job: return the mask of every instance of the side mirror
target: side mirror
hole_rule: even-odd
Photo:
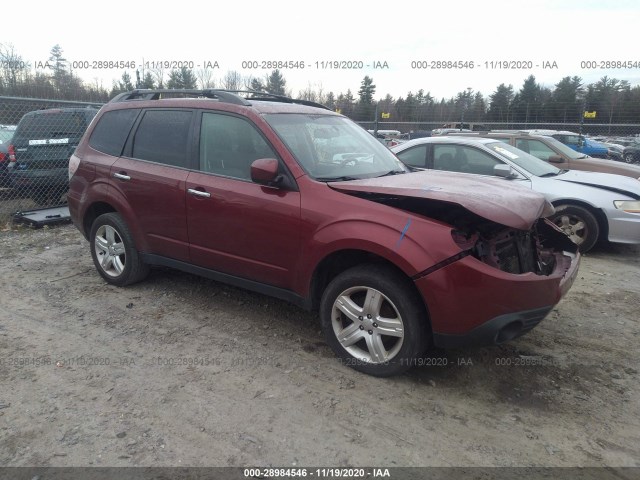
[[[551,163],[564,163],[564,159],[561,156],[557,155],[550,155],[552,156],[548,157],[547,161]]]
[[[517,177],[516,172],[512,168],[512,167],[506,164],[498,164],[493,167],[493,174],[496,176],[503,177],[508,179]]]
[[[279,165],[278,160],[271,158],[256,159],[251,165],[251,180],[256,183],[268,186],[277,186],[281,178],[278,173]]]

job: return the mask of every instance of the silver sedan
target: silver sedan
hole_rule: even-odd
[[[561,170],[531,155],[503,142],[491,139],[458,137],[430,137],[415,139],[391,148],[401,161],[411,167],[422,169],[433,169],[479,175],[499,176],[543,194],[555,206],[556,212],[551,218],[584,252],[589,250],[600,240],[622,243],[640,244],[640,181],[625,176],[581,171]]]

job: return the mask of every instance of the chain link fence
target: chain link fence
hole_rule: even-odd
[[[0,96],[0,222],[8,221],[14,213],[45,207],[65,205],[68,187],[68,160],[101,104],[81,102]],[[509,129],[513,130],[536,129],[563,130],[582,133],[598,140],[611,142],[622,146],[637,145],[640,140],[640,124],[544,123],[469,123],[461,126],[474,130],[486,130]],[[396,130],[404,134],[412,133],[416,136],[425,136],[435,129],[446,127],[459,128],[461,123],[433,122],[358,122],[367,130]]]
[[[0,97],[0,220],[8,219],[12,214],[28,210],[65,204],[68,187],[68,162],[70,157],[90,122],[100,108],[101,104],[55,100],[19,98],[15,97]]]
[[[587,123],[583,124],[577,123],[502,123],[496,122],[468,123],[464,122],[463,128],[476,131],[489,130],[547,130],[570,131],[576,133],[582,132],[583,135],[591,137],[612,138],[635,140],[640,134],[640,124],[599,124]],[[422,131],[429,131],[442,128],[460,128],[460,122],[407,122],[372,121],[368,122],[357,122],[366,129],[374,130],[377,122],[377,130],[397,130],[403,133]]]

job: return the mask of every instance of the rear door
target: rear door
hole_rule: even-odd
[[[250,176],[250,164],[258,158],[278,158],[273,148],[254,125],[245,119],[232,115],[203,111],[200,124],[199,159],[199,170],[191,173],[187,181],[187,203],[188,225],[192,263],[200,266],[258,282],[290,289],[300,253],[300,193],[293,188],[270,188],[252,182]],[[289,175],[280,159],[282,175]]]
[[[126,146],[124,155],[116,160],[110,169],[111,183],[110,195],[119,197],[119,201],[128,207],[131,214],[142,230],[151,253],[182,261],[189,261],[189,255],[185,201],[185,185],[191,163],[192,127],[195,114],[192,109],[159,109],[144,110]]]

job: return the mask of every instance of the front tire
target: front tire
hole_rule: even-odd
[[[148,275],[149,267],[142,261],[134,243],[133,238],[128,227],[119,214],[115,213],[106,213],[98,217],[93,223],[90,234],[90,249],[95,266],[99,273],[108,283],[118,286],[125,286],[142,280]]]
[[[559,205],[555,207],[556,213],[549,218],[578,246],[581,253],[585,253],[592,249],[598,240],[600,233],[600,228],[597,220],[593,213],[583,207],[575,205]]]
[[[426,310],[421,299],[409,279],[391,267],[380,265],[361,265],[349,269],[335,277],[324,291],[320,306],[320,316],[326,341],[343,363],[359,371],[375,376],[384,377],[399,374],[409,369],[426,349],[428,342],[428,322]]]

